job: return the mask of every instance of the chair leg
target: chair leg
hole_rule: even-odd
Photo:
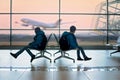
[[[64,53],[67,54],[69,57],[69,54],[68,53]]]
[[[54,64],[56,60],[62,58],[62,57],[73,60],[74,64],[75,63],[75,59],[74,59],[70,57],[64,55],[69,53],[67,53],[59,51],[61,52],[61,56],[58,57],[54,59]]]
[[[60,50],[58,51],[52,55],[55,56],[55,54],[60,53],[58,52],[62,52]]]
[[[111,53],[110,52],[110,57],[113,53],[114,54],[118,52],[120,52],[120,50],[116,50],[118,51],[115,51]]]
[[[35,59],[43,57],[43,56],[40,55],[40,56],[35,57]]]
[[[44,55],[43,57],[49,60],[50,60],[50,64],[51,63],[51,59],[48,57]]]
[[[54,59],[54,64],[56,60],[62,58],[62,56],[60,56]]]
[[[35,59],[44,57],[45,58],[49,60],[50,60],[50,64],[51,63],[51,59],[48,57],[44,55],[44,51],[42,51],[36,55],[41,54],[40,56],[35,57]]]
[[[47,51],[44,51],[49,54],[50,54],[51,57],[53,55]]]

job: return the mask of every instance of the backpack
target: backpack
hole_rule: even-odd
[[[44,35],[42,35],[43,39],[41,45],[39,47],[40,50],[44,50],[46,46],[47,42],[47,37]]]
[[[70,48],[69,43],[67,39],[67,35],[62,35],[59,41],[61,51],[62,50],[69,50],[69,46]]]

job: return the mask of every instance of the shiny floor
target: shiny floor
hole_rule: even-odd
[[[48,59],[42,58],[35,59],[31,64],[30,61],[30,56],[26,53],[28,52],[24,52],[16,59],[12,58],[9,53],[12,52],[14,53],[18,51],[16,50],[0,50],[0,80],[120,80],[120,53],[112,54],[114,55],[110,56],[110,53],[115,50],[85,50],[87,56],[91,57],[93,59],[89,61],[77,61],[76,58],[76,52],[77,51],[73,50],[66,52],[69,53],[69,56],[75,59],[75,63],[71,60],[70,59],[62,58],[58,60],[54,63],[54,59],[62,54],[59,53],[54,56],[53,55],[53,54],[58,51],[56,50],[47,50],[52,54],[52,56],[48,55],[50,54],[45,53],[46,56],[52,59],[52,60],[51,64],[50,61]],[[39,52],[38,51],[33,50],[31,51],[35,54]]]

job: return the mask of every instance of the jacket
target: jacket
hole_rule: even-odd
[[[46,34],[42,31],[38,31],[40,32],[37,32],[35,36],[33,41],[29,44],[29,47],[33,49],[39,49],[42,43],[43,39],[43,35],[44,35]]]
[[[74,49],[78,47],[78,45],[75,35],[72,33],[66,31],[62,34],[65,35],[63,36],[68,35],[66,36],[70,47],[70,49]]]

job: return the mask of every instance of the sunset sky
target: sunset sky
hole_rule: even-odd
[[[0,5],[0,35],[3,34],[12,35],[16,34],[20,35],[24,35],[28,34],[29,35],[33,35],[35,31],[31,30],[30,30],[32,26],[28,27],[25,27],[20,24],[22,23],[21,20],[22,18],[26,18],[42,22],[49,23],[54,23],[60,18],[62,19],[62,23],[68,23],[60,25],[60,29],[59,27],[52,30],[45,30],[45,33],[49,35],[50,33],[61,34],[64,30],[62,29],[69,30],[70,25],[75,25],[79,30],[76,31],[77,36],[79,34],[84,35],[80,33],[82,32],[86,33],[85,34],[93,31],[98,32],[103,32],[101,31],[96,31],[91,29],[103,29],[104,26],[106,29],[107,25],[106,23],[107,21],[107,15],[101,15],[103,20],[101,22],[98,20],[97,19],[100,15],[98,15],[103,13],[106,14],[107,5],[104,5],[104,12],[100,12],[100,7],[104,2],[105,4],[107,0],[1,0]],[[10,17],[10,1],[12,1],[11,8],[12,6],[11,12],[12,10],[12,17]],[[116,8],[116,4],[112,4],[112,6]],[[98,21],[101,23],[98,25],[94,25],[98,23],[96,22]],[[10,27],[10,19],[12,19],[11,21],[12,25]],[[99,26],[99,25],[103,27],[102,28],[100,27]],[[9,36],[7,40],[9,41]],[[20,29],[24,29],[25,30],[20,30]],[[108,1],[112,1],[114,0],[110,0]],[[119,5],[118,10],[120,6],[120,5]],[[114,15],[111,16],[114,17]],[[116,16],[119,17],[119,15]],[[89,36],[88,33],[87,36]],[[114,10],[113,12],[115,12]],[[60,12],[60,16],[59,14]],[[103,9],[103,6],[102,7]],[[83,29],[85,30],[82,30]],[[92,30],[89,30],[90,29]]]
[[[59,0],[28,0],[12,0],[12,12],[15,13],[59,13]],[[99,13],[95,11],[96,7],[101,3],[105,1],[106,0],[61,0],[60,9],[61,13]],[[61,28],[64,28],[65,26],[69,27],[71,25],[75,25],[79,28],[81,29],[88,28],[94,28],[94,27],[90,25],[94,22],[92,21],[94,17],[98,17],[97,16],[89,15],[61,15],[62,21],[63,22],[74,22],[76,23],[64,24],[66,25],[61,25]],[[59,18],[58,16],[60,15],[56,14],[55,15],[49,14],[45,15],[43,14],[39,14],[35,15],[31,14],[13,14],[12,21],[12,27],[13,29],[17,29],[21,28],[26,29],[22,26],[14,23],[17,22],[15,21],[20,22],[21,17],[22,18],[29,18],[35,20],[44,22],[49,23],[53,23]],[[10,23],[9,18],[10,18],[9,14],[0,14],[0,29],[4,29],[5,28],[9,29],[10,27],[9,28]],[[0,9],[0,13],[9,13],[10,11],[10,0],[1,0],[0,6],[1,5]]]

